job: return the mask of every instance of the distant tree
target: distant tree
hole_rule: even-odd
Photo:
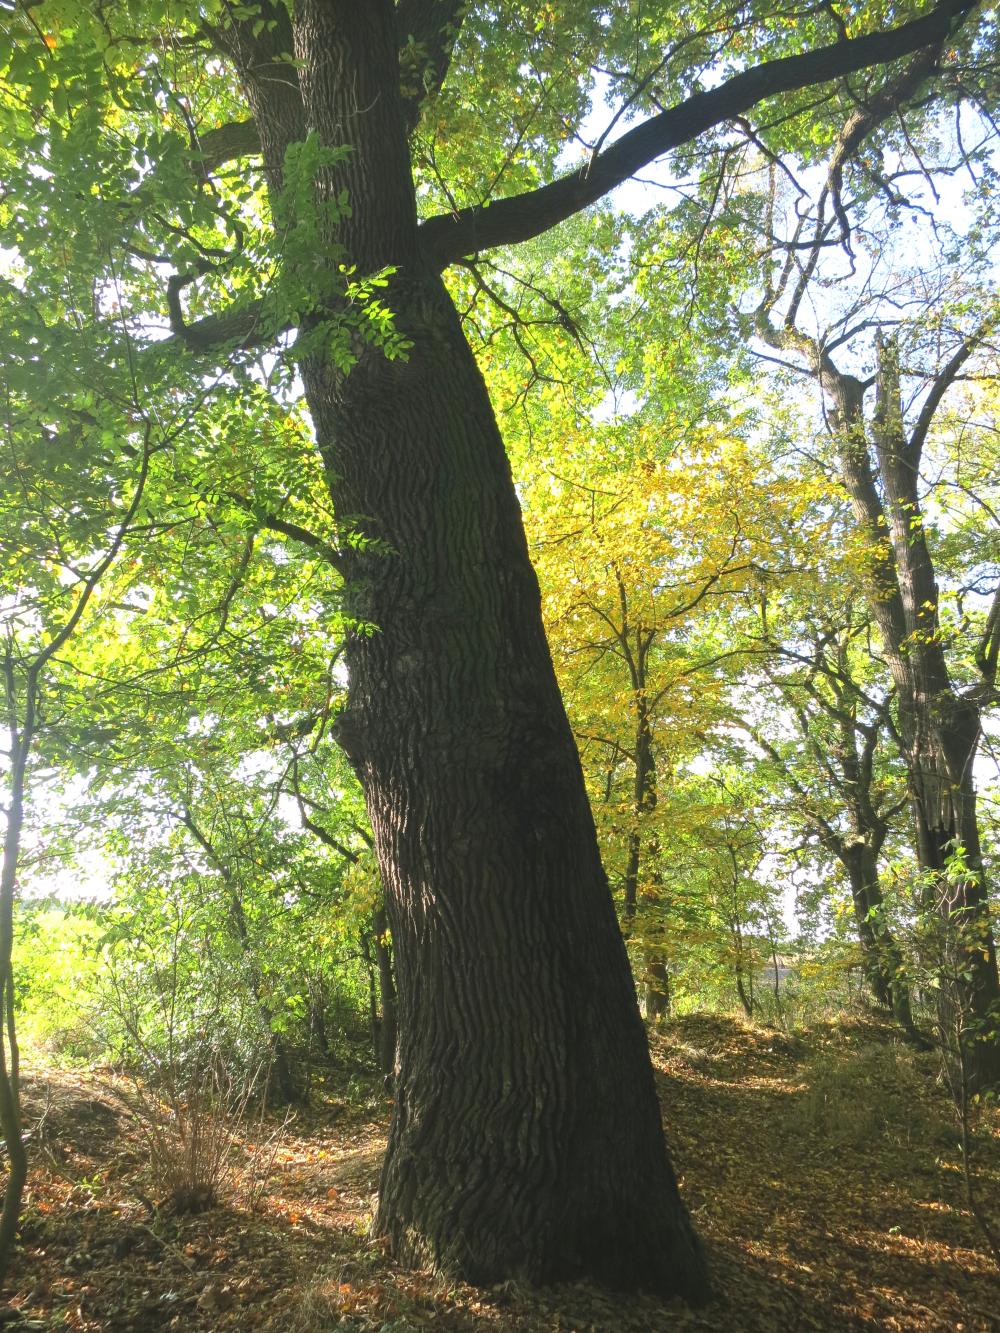
[[[887,745],[892,746],[891,691],[878,683],[878,669],[865,651],[869,624],[848,605],[839,618],[828,605],[809,616],[805,624],[783,626],[788,637],[784,646],[774,640],[779,630],[773,615],[765,628],[776,655],[764,668],[778,707],[758,710],[772,713],[770,724],[762,718],[747,726],[747,734],[775,768],[777,783],[786,792],[783,817],[792,830],[802,830],[817,841],[825,854],[839,863],[850,885],[853,912],[865,975],[877,1003],[890,1011],[908,1034],[915,1036],[903,951],[892,930],[880,882],[879,861],[893,824],[907,803],[906,788],[884,755]]]
[[[881,165],[864,162],[864,149],[874,139],[882,152],[910,154],[916,171],[931,172],[918,147],[926,113],[921,95],[941,56],[930,49],[867,99],[841,129],[829,152],[825,180],[815,200],[800,196],[787,237],[776,238],[783,225],[777,167],[772,163],[764,226],[769,249],[763,294],[751,324],[765,344],[801,365],[823,391],[825,423],[861,539],[866,545],[868,603],[895,690],[896,731],[907,766],[915,851],[936,906],[965,937],[963,973],[968,992],[962,1007],[975,1015],[966,1056],[976,1087],[1000,1083],[1000,985],[979,830],[974,762],[981,741],[983,708],[995,699],[1000,643],[1000,580],[995,580],[972,644],[971,620],[959,636],[948,625],[933,518],[928,512],[934,466],[929,457],[946,400],[964,374],[978,364],[997,372],[992,340],[999,316],[992,296],[976,300],[978,251],[959,269],[950,251],[920,267],[905,253],[893,270],[891,231],[860,273],[855,251],[876,227],[887,187],[893,212],[909,207],[905,196],[886,179]],[[816,328],[807,302],[814,283],[843,287],[842,307],[827,327]],[[822,268],[828,251],[838,246],[847,254],[847,268],[836,279]],[[967,872],[957,876],[948,870],[955,856]],[[855,373],[860,356],[866,357],[870,373]],[[846,192],[855,158],[856,190]],[[949,160],[935,164],[945,174],[955,168]]]

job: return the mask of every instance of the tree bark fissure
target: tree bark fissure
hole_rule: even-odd
[[[634,992],[600,859],[575,747],[562,709],[541,624],[540,600],[501,443],[481,380],[444,292],[431,279],[414,302],[421,329],[408,364],[376,364],[376,385],[368,386],[363,364],[341,382],[325,368],[303,368],[320,439],[327,451],[339,511],[368,515],[384,553],[357,556],[352,584],[358,611],[380,630],[349,645],[350,700],[339,731],[366,791],[396,950],[400,1031],[396,1108],[376,1222],[406,1259],[428,1258],[481,1280],[519,1273],[540,1280],[589,1272],[612,1282],[696,1288],[700,1269],[666,1159]],[[616,1127],[632,1124],[631,1144],[623,1151]],[[681,1273],[693,1264],[694,1284]]]

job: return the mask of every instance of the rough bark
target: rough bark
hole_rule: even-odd
[[[698,1293],[703,1283],[700,1261],[663,1148],[655,1095],[631,978],[599,857],[576,752],[562,708],[541,625],[540,603],[503,449],[479,375],[446,295],[434,276],[395,289],[400,316],[414,332],[415,348],[406,365],[373,357],[342,380],[326,367],[303,367],[319,437],[327,452],[339,513],[370,514],[368,529],[385,547],[355,560],[354,605],[380,632],[354,641],[349,649],[350,701],[338,731],[365,787],[396,952],[401,1034],[396,1104],[376,1223],[403,1260],[429,1260],[479,1282],[519,1276],[541,1281],[588,1274],[608,1282]]]
[[[706,1293],[705,1268],[669,1164],[635,990],[600,860],[577,753],[560,699],[542,627],[540,602],[504,448],[481,377],[439,276],[421,263],[391,6],[380,1],[359,9],[337,0],[303,0],[296,12],[295,45],[306,130],[353,151],[321,181],[321,190],[349,190],[352,211],[333,238],[363,273],[395,267],[390,297],[399,327],[414,344],[405,362],[358,344],[358,362],[346,376],[310,343],[301,371],[337,512],[376,544],[344,551],[352,612],[379,629],[348,644],[349,700],[336,732],[363,784],[385,893],[396,961],[400,1034],[395,1106],[375,1225],[403,1261],[426,1261],[480,1283],[518,1277],[541,1282],[578,1277],[699,1297]],[[260,126],[269,180],[280,182],[279,142]]]

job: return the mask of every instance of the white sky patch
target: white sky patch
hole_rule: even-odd
[[[113,898],[112,881],[114,871],[113,864],[99,848],[88,848],[76,854],[72,865],[59,870],[43,873],[28,872],[21,877],[20,897],[28,901],[54,897],[66,902],[83,901],[109,902]]]

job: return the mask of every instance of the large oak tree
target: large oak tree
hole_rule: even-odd
[[[55,326],[72,336],[75,295],[51,274],[92,262],[92,302],[109,317],[101,355],[151,395],[237,373],[252,346],[277,345],[289,332],[343,538],[337,557],[355,632],[346,648],[351,687],[337,735],[364,785],[398,965],[400,1037],[394,1114],[375,1225],[403,1261],[429,1260],[474,1281],[584,1277],[701,1297],[707,1286],[703,1261],[669,1165],[633,983],[601,863],[574,743],[554,678],[514,489],[494,411],[442,276],[449,266],[483,250],[530,240],[586,208],[655,159],[769,100],[942,43],[974,8],[970,0],[947,0],[918,14],[904,3],[869,21],[863,11],[612,4],[533,7],[440,0],[298,0],[293,4],[142,0],[117,8],[47,2],[4,7],[10,127],[22,138],[18,156],[3,160],[11,182],[5,221],[24,262],[21,348],[26,366]],[[624,115],[577,167],[559,169],[557,127],[579,125],[593,68],[607,69]],[[445,174],[506,115],[518,126],[502,133],[470,203]],[[169,319],[172,343],[141,346],[148,313]],[[43,264],[45,231],[78,238]],[[88,430],[79,398],[58,410]],[[229,290],[233,304],[206,314],[207,303]],[[262,159],[264,191],[254,194],[255,159]],[[516,110],[532,85],[530,115]],[[447,114],[461,111],[449,140]]]

